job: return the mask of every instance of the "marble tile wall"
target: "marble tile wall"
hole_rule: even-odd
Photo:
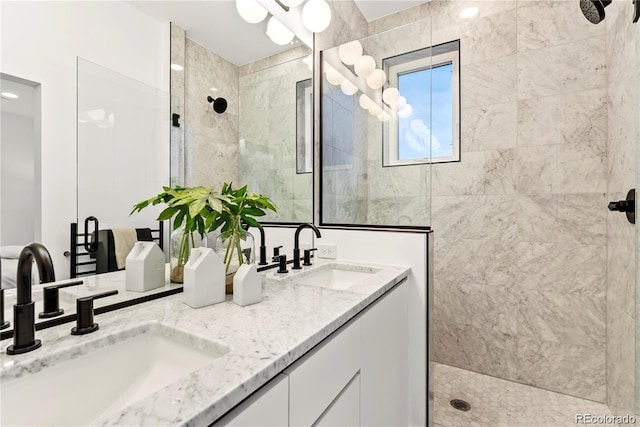
[[[219,187],[225,182],[238,182],[238,167],[239,89],[239,79],[237,67],[188,38],[186,42],[185,122],[185,150],[187,154],[185,161],[185,185],[190,186],[210,186]],[[213,111],[211,103],[207,102],[207,96],[222,97],[228,101],[228,109],[222,114],[218,114]]]
[[[435,361],[596,401],[607,400],[607,202],[609,118],[605,26],[587,23],[575,2],[559,1],[434,1],[367,24],[372,34],[431,16],[433,45],[457,39],[461,40],[462,162],[433,165],[431,189],[431,222],[435,236]],[[380,188],[387,192],[405,192],[393,179],[380,179]],[[470,5],[479,7],[479,15],[469,20],[460,19],[459,12]]]
[[[636,146],[637,128],[638,66],[636,62],[637,30],[631,19],[632,7],[624,2],[613,2],[606,10],[606,36],[608,129],[607,196],[609,200],[623,200],[628,190],[636,187]],[[634,398],[636,314],[635,302],[636,266],[636,228],[626,220],[625,215],[610,212],[607,216],[607,362],[607,402],[614,413],[621,414],[633,413],[635,403]]]
[[[171,81],[170,85],[171,91],[171,114],[178,114],[180,117],[179,121],[181,125],[177,127],[172,126],[170,139],[171,143],[170,153],[171,181],[171,186],[180,185],[184,185],[185,178],[184,125],[185,116],[184,111],[185,89],[185,71],[171,68],[170,77]],[[171,36],[171,64],[176,64],[185,67],[186,40],[186,34],[184,30],[175,24],[171,23],[170,38]]]
[[[311,70],[305,61],[310,52],[302,47],[286,52],[292,52],[285,56],[281,54],[241,67],[239,82],[240,106],[239,135],[240,141],[239,154],[239,181],[248,183],[251,189],[256,192],[269,195],[279,208],[277,213],[270,212],[264,217],[264,221],[312,222],[312,177],[311,173],[301,174],[296,173],[296,82],[311,78]]]

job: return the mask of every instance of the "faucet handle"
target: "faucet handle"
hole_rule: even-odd
[[[287,264],[287,259],[285,254],[282,255],[274,256],[272,260],[274,262],[279,262],[279,268],[276,272],[280,274],[288,273]]]
[[[102,298],[118,294],[118,290],[114,290],[90,296],[78,298],[76,302],[77,308],[77,320],[76,327],[71,329],[71,335],[81,335],[93,332],[99,329],[99,325],[93,321],[94,315],[93,301],[96,299]]]
[[[83,284],[83,280],[77,280],[66,283],[48,286],[43,288],[44,311],[38,314],[38,318],[49,318],[58,316],[63,314],[64,310],[59,308],[59,289]]]
[[[280,249],[284,246],[280,245],[280,246],[274,247],[273,250],[273,254],[274,260],[272,261],[276,262],[277,260],[274,258],[277,257],[280,255]]]
[[[310,249],[305,249],[304,252],[304,260],[302,265],[305,266],[310,266],[312,265],[311,260],[311,252],[317,250],[317,248],[314,248]]]

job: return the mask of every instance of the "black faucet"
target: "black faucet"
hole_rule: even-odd
[[[258,225],[258,227],[260,234],[259,260],[258,265],[267,265],[266,256],[265,235],[265,234],[264,230],[262,226]]]
[[[13,344],[8,347],[6,351],[8,355],[22,354],[36,349],[41,346],[41,341],[35,338],[35,304],[32,300],[32,265],[34,260],[38,268],[41,283],[55,282],[55,274],[51,257],[47,249],[42,245],[38,243],[32,243],[24,248],[21,253],[18,261],[16,285],[17,289],[17,300],[14,306],[14,327]]]
[[[315,225],[308,223],[301,224],[296,230],[295,237],[293,255],[293,265],[292,269],[301,269],[300,260],[299,237],[300,232],[305,228],[309,228],[313,230],[317,238],[321,238],[321,234],[319,229]]]

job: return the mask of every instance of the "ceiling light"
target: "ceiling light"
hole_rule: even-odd
[[[368,86],[372,89],[376,90],[382,88],[386,80],[386,73],[382,70],[376,68],[366,79]]]
[[[324,31],[329,26],[331,19],[331,9],[325,0],[309,0],[304,6],[302,13],[302,19],[305,26],[310,31],[318,33]]]
[[[283,24],[276,18],[273,15],[268,22],[267,29],[266,33],[273,42],[279,45],[285,45],[291,42],[294,38],[294,34]]]
[[[358,59],[362,56],[363,52],[362,46],[358,40],[355,40],[341,45],[338,51],[339,57],[343,63],[347,65],[351,65],[355,64]]]
[[[409,104],[407,104],[403,109],[398,112],[398,116],[403,119],[405,119],[411,116],[412,112],[412,106]]]
[[[356,62],[354,68],[357,75],[362,78],[366,78],[370,76],[374,71],[376,66],[374,58],[368,55],[364,55],[359,58]]]
[[[472,6],[474,7],[468,7],[462,10],[459,14],[460,18],[467,19],[473,17],[477,15],[479,11],[478,7]]]
[[[345,78],[341,84],[341,89],[343,93],[350,96],[355,94],[358,90],[358,88],[351,82]]]
[[[261,22],[265,19],[268,13],[266,9],[255,0],[236,0],[236,8],[241,17],[246,21],[253,24]]]
[[[1,96],[8,99],[15,99],[19,98],[19,95],[15,94],[16,93],[7,92],[4,92],[0,93]]]
[[[327,64],[325,64],[325,75],[328,82],[333,85],[341,85],[341,84],[345,79],[345,77],[334,68],[331,66]]]
[[[366,109],[368,110],[373,103],[373,101],[365,94],[361,94],[359,98],[359,106],[360,104],[361,108]]]
[[[297,7],[305,0],[280,0],[281,3],[291,8]]]
[[[382,95],[383,101],[389,105],[389,106],[394,107],[398,105],[400,94],[399,96],[399,91],[397,88],[393,87],[388,87],[388,88],[384,90]]]
[[[178,64],[171,64],[171,69],[176,71],[180,71],[184,70],[184,67]]]

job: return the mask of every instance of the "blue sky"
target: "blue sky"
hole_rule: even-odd
[[[448,64],[429,69],[412,72],[398,76],[398,86],[401,96],[404,96],[413,109],[411,116],[405,119],[399,118],[399,160],[448,156],[452,156],[452,120],[452,65]]]

